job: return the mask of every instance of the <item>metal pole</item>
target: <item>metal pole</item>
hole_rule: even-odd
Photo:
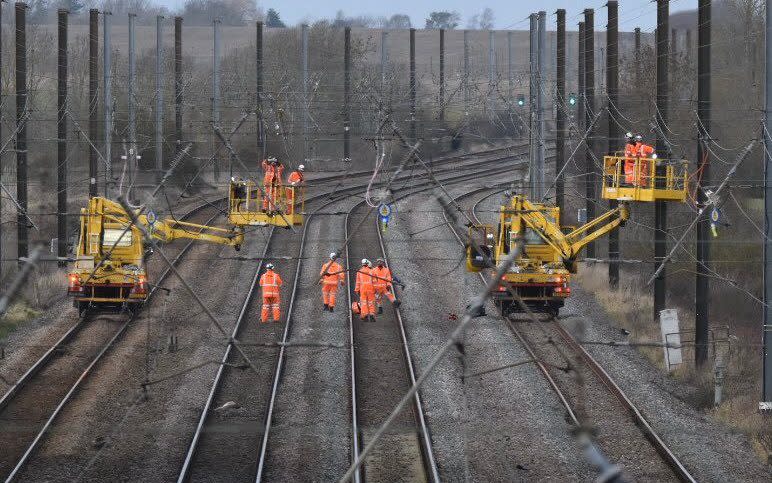
[[[302,66],[302,86],[303,118],[303,128],[304,150],[303,157],[306,162],[309,158],[309,121],[307,89],[308,87],[308,25],[303,24],[302,27],[302,44],[301,48]]]
[[[469,115],[470,92],[469,87],[469,76],[470,72],[469,65],[469,54],[468,31],[464,29],[463,36],[463,53],[464,57],[463,62],[464,74],[463,78],[464,100],[464,109],[465,117]]]
[[[612,0],[607,2],[608,16],[606,43],[606,78],[607,94],[610,100],[608,110],[608,142],[607,151],[609,155],[613,155],[621,145],[621,139],[619,127],[617,123],[618,114],[616,110],[619,104],[618,71],[619,64],[618,59],[618,1]],[[620,239],[618,230],[613,230],[609,233],[608,246],[609,263],[608,272],[609,289],[614,290],[618,288],[620,273],[620,269],[618,260],[620,255]],[[618,200],[609,200],[609,207],[612,211],[618,207]]]
[[[529,17],[530,22],[529,33],[529,71],[530,75],[529,82],[529,157],[530,161],[529,168],[529,196],[531,200],[538,200],[537,184],[538,174],[537,148],[536,117],[536,93],[538,89],[537,85],[538,81],[537,75],[538,65],[537,51],[538,37],[538,14],[532,13]]]
[[[136,95],[135,91],[136,73],[136,45],[135,26],[136,14],[128,13],[128,33],[129,37],[128,58],[128,96],[127,100],[128,114],[128,126],[130,151],[126,161],[128,163],[129,183],[130,188],[133,183],[133,172],[136,165]],[[133,199],[131,195],[131,190],[129,187],[128,198]]]
[[[16,123],[17,127],[16,144],[17,178],[17,201],[19,206],[17,210],[17,255],[19,258],[28,256],[28,222],[26,215],[28,205],[27,198],[27,145],[26,120],[28,93],[27,86],[26,22],[26,16],[27,4],[22,2],[15,3],[16,61],[15,77],[16,85]]]
[[[656,101],[656,120],[662,131],[666,129],[668,102],[668,65],[669,57],[668,48],[669,0],[657,0],[657,21],[656,44],[657,66]],[[655,201],[655,225],[654,244],[655,270],[659,270],[667,251],[667,206],[665,201]],[[654,282],[654,320],[658,320],[659,312],[665,308],[666,298],[666,271],[663,266]],[[661,155],[668,150],[665,141],[658,136],[656,144],[656,151]],[[663,176],[662,168],[656,167],[657,176]]]
[[[491,111],[494,109],[494,97],[493,92],[495,76],[495,33],[489,30],[488,35],[489,44],[488,47],[488,78],[489,82],[488,91],[488,104]]]
[[[416,29],[410,28],[409,41],[410,46],[409,50],[410,56],[410,131],[410,138],[414,144],[417,140],[416,121],[416,64],[415,35]]]
[[[350,94],[351,72],[351,28],[347,26],[344,30],[344,136],[343,157],[344,161],[350,161]]]
[[[634,52],[635,66],[634,70],[635,74],[635,82],[636,92],[641,93],[641,30],[638,26],[634,30]]]
[[[594,9],[584,9],[585,20],[585,47],[584,51],[585,59],[584,69],[585,75],[585,115],[586,125],[589,130],[586,140],[587,147],[586,152],[586,212],[588,221],[595,218],[595,186],[596,180],[594,155],[595,151],[595,129],[592,122],[595,112],[595,107],[594,30]],[[586,256],[591,259],[596,257],[596,247],[594,241],[586,246]]]
[[[99,11],[96,9],[90,9],[89,14],[89,136],[90,140],[89,147],[89,197],[97,196],[98,192],[98,154],[96,150],[96,141],[98,133],[98,110],[99,72],[98,56],[99,28],[98,19]]]
[[[2,196],[0,196],[0,279],[4,278],[3,277],[2,266],[3,265],[2,260],[4,256],[4,253],[2,241],[3,237],[2,235],[3,231],[2,220],[2,207],[3,205],[2,200]],[[2,35],[2,3],[0,3],[0,40]],[[0,154],[0,182],[2,182],[2,165],[3,167],[2,158],[2,154]],[[2,66],[2,42],[0,41],[0,71]],[[0,123],[0,139],[2,139],[2,123]],[[0,75],[0,92],[2,92],[2,79]]]
[[[772,1],[766,0],[766,41],[765,66],[766,72],[765,95],[765,127],[766,131],[764,136],[766,151],[764,177],[765,175],[764,188],[765,214],[764,221],[765,238],[763,255],[764,267],[763,277],[764,293],[763,320],[762,328],[763,336],[763,367],[762,400],[759,407],[766,403],[766,410],[772,409],[772,315],[769,310],[772,303],[772,265],[769,258],[772,254],[772,198],[769,191],[772,187],[772,155],[772,140],[769,135],[772,131]],[[703,38],[698,38],[698,52],[703,43]]]
[[[60,267],[67,266],[64,259],[67,255],[67,204],[68,200],[67,183],[67,171],[68,167],[67,154],[67,119],[66,115],[67,105],[68,46],[68,9],[58,9],[58,79],[57,100],[58,108],[57,131],[57,190],[58,194],[57,207],[58,214],[57,221],[57,254],[60,259],[58,263]]]
[[[710,94],[711,84],[711,40],[712,4],[711,0],[698,0],[698,41],[697,74],[698,78],[697,93],[698,101],[697,105],[698,127],[697,157],[701,172],[701,186],[711,185],[710,159],[707,144],[710,140],[711,98]],[[699,366],[705,365],[708,358],[710,276],[707,268],[710,258],[710,241],[708,214],[703,212],[701,221],[696,225],[696,254],[697,258],[695,296],[695,363]],[[698,189],[698,204],[704,206],[708,201],[702,189]]]
[[[265,132],[263,118],[262,96],[263,90],[263,31],[264,23],[259,21],[256,24],[256,76],[257,126],[257,154],[261,159],[265,159]]]
[[[566,73],[566,9],[559,9],[556,11],[557,19],[557,48],[556,87],[557,99],[556,122],[556,167],[555,171],[556,175],[562,172],[565,161],[565,131],[567,112],[567,103],[565,91]],[[564,213],[564,183],[562,175],[555,180],[555,202],[561,213]]]
[[[103,12],[103,92],[104,114],[104,127],[103,131],[104,141],[104,158],[106,163],[105,184],[104,188],[105,196],[109,198],[113,180],[113,171],[111,155],[112,115],[113,109],[111,87],[112,82],[111,63],[111,27],[110,22],[111,16],[111,12]]]
[[[439,120],[445,120],[445,29],[440,29],[439,33],[440,35],[440,53],[439,66],[440,70],[439,75]]]
[[[584,130],[585,120],[584,116],[585,108],[584,102],[585,94],[585,81],[584,66],[585,58],[584,54],[585,22],[579,22],[578,29],[578,81],[577,104],[577,110],[576,121],[580,135]],[[584,148],[582,143],[580,141],[580,147],[577,151],[577,154]],[[581,157],[578,154],[577,158]]]
[[[670,47],[671,67],[670,65],[671,71],[675,71],[677,61],[678,53],[677,29],[673,28],[671,31],[671,37],[670,41],[671,43]]]
[[[514,90],[514,67],[513,62],[514,58],[513,47],[513,32],[508,30],[507,35],[507,43],[508,65],[507,80],[508,78],[508,94],[507,99],[511,104]]]
[[[155,81],[156,96],[155,129],[155,163],[156,175],[159,180],[163,169],[163,68],[163,50],[162,21],[164,17],[160,15],[156,17],[156,58]]]
[[[545,162],[545,107],[544,96],[547,67],[546,19],[547,15],[545,11],[540,11],[538,19],[538,34],[537,59],[538,63],[537,78],[537,140],[537,160],[536,179],[537,181],[534,200],[541,200],[545,187],[545,173],[546,169]]]
[[[385,93],[387,71],[388,55],[388,31],[383,31],[381,37],[381,87],[382,95],[385,99],[386,91]]]
[[[175,157],[178,155],[181,149],[183,135],[182,131],[183,115],[182,111],[183,93],[182,64],[182,32],[183,18],[178,16],[174,18],[174,58],[175,90],[174,101],[175,107]]]
[[[212,84],[212,119],[213,127],[219,127],[220,121],[220,28],[221,20],[218,18],[213,21],[213,61]],[[220,160],[218,155],[216,155],[219,142],[217,135],[213,132],[212,145],[212,150],[214,158],[213,163],[213,174],[215,182],[220,180]]]

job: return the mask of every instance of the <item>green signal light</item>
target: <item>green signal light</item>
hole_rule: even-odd
[[[520,95],[517,100],[517,104],[519,107],[523,107],[525,104],[525,100],[524,95]]]
[[[577,100],[576,95],[572,93],[572,94],[569,95],[568,101],[569,105],[574,106],[577,104]]]

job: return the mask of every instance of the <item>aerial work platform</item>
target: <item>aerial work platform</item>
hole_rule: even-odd
[[[265,187],[251,180],[242,181],[233,179],[230,183],[228,217],[231,224],[238,226],[271,226],[288,227],[292,225],[302,225],[303,221],[305,188],[301,186],[269,186]]]
[[[649,202],[658,201],[685,201],[688,195],[688,161],[683,159],[675,160],[618,156],[604,156],[602,198],[623,201]],[[624,168],[627,162],[628,168]]]

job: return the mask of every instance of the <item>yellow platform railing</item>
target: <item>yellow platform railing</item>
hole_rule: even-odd
[[[684,201],[688,195],[688,161],[684,160],[656,159],[648,158],[630,157],[617,155],[604,157],[602,198],[619,200],[648,202],[661,200]]]

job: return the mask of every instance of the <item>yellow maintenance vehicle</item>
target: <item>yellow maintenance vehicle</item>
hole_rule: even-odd
[[[672,161],[661,159],[631,158],[617,155],[604,157],[602,198],[618,200],[618,206],[576,229],[567,229],[561,226],[560,209],[553,205],[531,201],[524,195],[508,195],[508,203],[500,207],[498,225],[496,229],[491,225],[474,225],[470,227],[466,254],[468,271],[475,272],[494,267],[514,250],[518,250],[516,259],[491,297],[506,314],[523,311],[513,292],[532,310],[556,314],[571,294],[570,278],[577,270],[577,258],[586,245],[623,225],[629,218],[629,206],[630,202],[675,201],[684,202],[687,196],[688,184],[687,162],[683,160]]]
[[[89,306],[103,308],[140,304],[148,297],[147,275],[143,260],[149,247],[145,245],[141,230],[131,223],[131,217],[119,203],[102,197],[91,197],[87,207],[81,209],[80,233],[74,265],[68,274],[68,292],[77,308],[84,309]],[[227,229],[184,222],[169,218],[160,221],[152,212],[137,215],[137,220],[154,239],[162,243],[168,243],[178,239],[188,239],[232,246],[238,251],[244,240],[243,230],[239,228]]]

